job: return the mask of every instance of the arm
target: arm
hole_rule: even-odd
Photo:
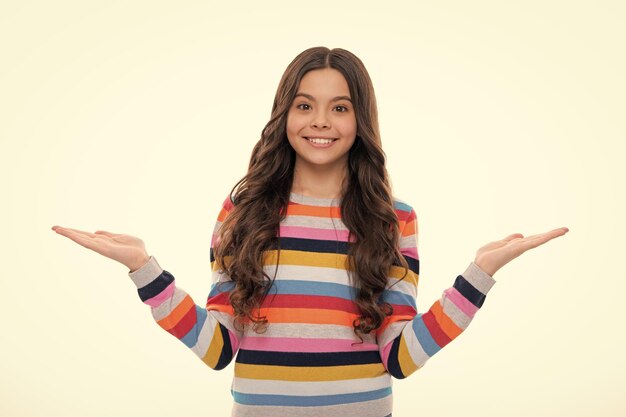
[[[206,308],[196,305],[190,295],[177,286],[173,275],[161,267],[153,256],[140,268],[128,274],[137,287],[140,298],[144,303],[150,306],[154,320],[165,330],[177,338],[189,348],[207,365],[213,369],[220,370],[227,366],[234,357],[238,349],[242,334],[234,328],[232,308],[228,302],[228,292],[233,286],[233,282],[217,269],[213,255],[213,250],[218,229],[227,214],[230,201],[228,198],[221,210],[213,232],[210,253],[213,283],[207,301]]]
[[[382,296],[382,300],[393,305],[393,314],[385,319],[384,323],[377,331],[377,339],[383,363],[391,375],[400,379],[405,378],[423,366],[429,358],[438,352],[466,329],[482,305],[488,292],[495,283],[494,279],[472,262],[462,274],[457,276],[452,287],[444,291],[441,298],[432,304],[427,312],[417,314],[416,304],[417,286],[419,275],[419,259],[417,249],[417,222],[415,210],[406,205],[407,210],[404,215],[402,230],[400,240],[400,249],[410,268],[404,279],[400,280],[404,273],[404,268],[394,266],[390,272],[390,284]]]

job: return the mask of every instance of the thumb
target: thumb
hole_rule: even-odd
[[[524,237],[523,234],[519,233],[515,233],[508,236],[503,239],[502,240],[502,241],[507,242],[516,238],[522,238]]]
[[[523,237],[523,235],[519,233],[515,233],[508,236],[500,240],[498,240],[490,242],[482,247],[481,246],[481,250],[492,250],[504,246],[509,242],[514,239]]]
[[[523,234],[519,233],[515,233],[506,237],[501,240],[497,241],[491,243],[491,247],[488,249],[493,249],[498,248],[504,246],[511,241],[515,239],[524,238]]]
[[[99,230],[94,233],[98,234],[102,234],[109,237],[114,237],[118,235],[107,231],[101,230]]]

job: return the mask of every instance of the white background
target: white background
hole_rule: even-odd
[[[624,343],[624,185],[626,66],[624,52],[626,9],[620,1],[570,1],[313,2],[23,1],[0,4],[0,165],[3,272],[1,309],[0,414],[4,416],[229,416],[232,366],[216,373],[153,321],[147,306],[141,303],[124,266],[77,245],[49,229],[55,224],[91,231],[101,229],[140,236],[154,256],[202,306],[210,287],[209,240],[222,200],[246,171],[250,153],[268,119],[276,87],[287,64],[302,50],[319,45],[348,49],[364,61],[376,88],[383,141],[395,195],[413,205],[418,215],[421,268],[418,307],[424,312],[468,265],[481,245],[516,232],[531,235],[567,225],[571,232],[512,261],[493,276],[498,280],[470,328],[407,379],[394,381],[394,416],[622,416],[626,413]]]

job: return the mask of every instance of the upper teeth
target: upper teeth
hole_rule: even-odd
[[[310,141],[315,142],[313,143],[326,144],[330,143],[334,140],[333,139],[315,138],[306,138]]]

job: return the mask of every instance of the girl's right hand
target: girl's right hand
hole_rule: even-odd
[[[64,228],[56,225],[51,228],[59,234],[64,236],[83,246],[111,259],[115,260],[125,265],[132,272],[138,269],[147,263],[150,258],[146,251],[144,243],[141,239],[128,235],[111,233],[106,231],[97,231],[94,233],[68,228]]]

